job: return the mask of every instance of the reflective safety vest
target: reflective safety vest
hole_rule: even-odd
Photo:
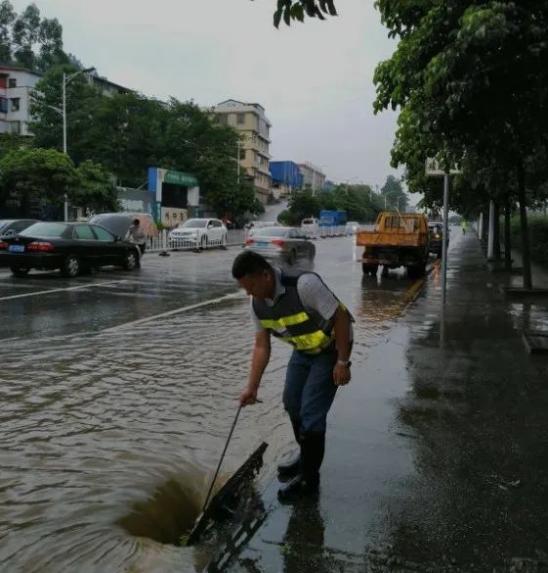
[[[253,309],[262,327],[270,331],[273,335],[290,344],[297,350],[310,354],[318,354],[330,346],[334,341],[334,318],[326,320],[318,312],[305,308],[300,299],[297,287],[297,282],[302,273],[295,276],[290,276],[282,273],[281,284],[285,287],[285,291],[271,307],[264,300],[253,299]],[[345,307],[340,302],[341,308]]]

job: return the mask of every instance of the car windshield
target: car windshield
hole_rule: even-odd
[[[67,229],[67,225],[63,223],[37,223],[32,225],[20,233],[21,236],[34,237],[61,237]]]
[[[0,232],[6,229],[13,221],[14,220],[0,220]]]
[[[206,219],[188,219],[182,226],[181,224],[181,228],[202,228],[206,227],[207,221]]]
[[[258,237],[256,236],[269,237],[287,237],[289,233],[289,229],[281,227],[266,227],[264,228],[258,229],[255,231],[253,236]]]

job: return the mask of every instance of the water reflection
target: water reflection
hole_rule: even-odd
[[[287,527],[283,542],[284,546],[283,551],[284,573],[327,573],[331,571],[324,555],[324,539],[325,527],[317,499],[312,498],[299,500],[294,506]]]

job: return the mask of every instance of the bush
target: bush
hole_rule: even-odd
[[[548,216],[537,214],[528,216],[530,242],[531,258],[535,262],[548,265]],[[521,236],[520,221],[518,216],[512,218],[511,225],[511,230],[512,244],[514,248],[521,250]]]

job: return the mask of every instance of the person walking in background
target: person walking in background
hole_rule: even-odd
[[[352,315],[325,284],[319,275],[311,272],[289,275],[272,266],[260,255],[250,250],[237,255],[232,268],[232,275],[251,298],[253,319],[256,327],[255,340],[248,382],[240,396],[240,406],[255,404],[262,376],[270,358],[271,346],[271,335],[291,345],[294,349],[287,368],[283,398],[284,407],[288,414],[300,452],[296,459],[277,468],[281,481],[289,480],[278,491],[279,500],[289,501],[303,495],[318,492],[320,479],[319,472],[323,460],[325,448],[326,418],[339,386],[346,385],[351,379]]]
[[[128,237],[130,241],[138,245],[142,255],[146,251],[146,234],[143,229],[138,218],[135,218],[132,223],[128,231]]]

